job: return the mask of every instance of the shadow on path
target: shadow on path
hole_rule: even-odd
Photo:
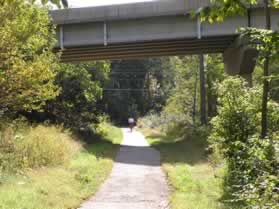
[[[160,167],[160,153],[156,150],[150,147],[144,138],[143,135],[138,132],[129,133],[128,129],[122,129],[124,137],[120,148],[115,159],[113,168],[110,176],[109,177],[94,196],[86,202],[82,204],[81,209],[163,209],[167,208],[168,202],[168,188],[166,178]]]

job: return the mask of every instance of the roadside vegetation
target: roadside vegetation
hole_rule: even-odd
[[[271,82],[272,96],[268,103],[268,137],[261,138],[261,97],[262,93],[261,76],[257,73],[262,70],[260,62],[257,66],[256,75],[253,82],[254,86],[250,88],[245,79],[236,76],[231,77],[223,73],[223,66],[218,62],[220,56],[206,56],[207,65],[206,80],[206,100],[207,112],[206,116],[208,123],[202,125],[201,114],[201,103],[200,82],[191,69],[196,69],[198,59],[194,57],[190,58],[174,58],[173,60],[176,64],[174,76],[175,84],[161,111],[153,111],[138,120],[138,125],[145,134],[149,142],[161,152],[163,168],[173,189],[170,201],[172,208],[198,209],[203,208],[270,208],[274,209],[278,207],[279,169],[278,130],[279,114],[277,92],[279,88],[275,87],[276,80]],[[273,71],[276,78],[279,72]],[[272,67],[277,66],[276,61]]]
[[[95,193],[97,189],[109,174],[112,168],[112,163],[122,138],[122,134],[121,130],[108,124],[104,124],[103,135],[101,140],[92,144],[87,144],[83,142],[66,130],[56,126],[42,125],[31,127],[33,128],[20,126],[15,133],[11,133],[11,127],[1,132],[1,149],[0,162],[1,167],[0,174],[0,209],[10,208],[43,209],[60,209],[75,208],[79,207],[81,202]],[[5,140],[8,144],[3,145],[3,135]]]
[[[64,64],[60,63],[59,53],[53,53],[56,42],[54,36],[56,26],[51,26],[51,20],[48,14],[48,8],[41,5],[36,1],[14,0],[0,0],[0,89],[0,209],[49,209],[76,208],[80,206],[81,202],[93,194],[111,171],[114,156],[122,139],[122,133],[120,129],[111,125],[103,107],[103,88],[108,79],[109,69],[109,63],[104,61],[78,64]],[[49,1],[59,4],[61,1]]]
[[[240,76],[229,76],[224,73],[223,59],[220,54],[166,57],[137,60],[125,60],[103,61],[73,64],[60,64],[60,53],[54,53],[55,42],[55,29],[48,14],[48,8],[32,0],[0,0],[0,168],[0,208],[55,209],[78,207],[81,201],[93,194],[109,173],[112,165],[112,161],[122,137],[120,129],[110,125],[109,121],[125,124],[128,117],[136,117],[139,126],[145,133],[149,142],[161,152],[163,168],[173,189],[171,197],[171,207],[179,209],[224,209],[228,208],[247,209],[277,209],[279,204],[279,128],[278,47],[279,33],[271,30],[270,10],[279,7],[278,1],[264,0],[266,29],[243,28],[238,31],[252,41],[250,46],[258,50],[259,54],[252,80],[248,82]],[[202,21],[219,22],[232,15],[244,15],[255,0],[236,1],[232,0],[215,0],[213,6],[197,14]],[[67,7],[65,0],[41,0],[43,4],[50,2]]]
[[[183,137],[174,136],[170,136],[163,134],[157,130],[153,129],[143,129],[143,133],[144,133],[148,142],[161,153],[161,161],[162,167],[166,174],[172,192],[170,196],[170,204],[172,209],[224,209],[226,208],[224,204],[221,200],[223,193],[222,187],[223,183],[224,169],[222,166],[215,167],[208,161],[206,153],[206,135],[200,133],[207,133],[204,131],[185,134]]]

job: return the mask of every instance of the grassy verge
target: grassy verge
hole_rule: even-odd
[[[62,209],[77,208],[83,200],[94,194],[99,186],[106,178],[110,172],[112,167],[113,159],[118,149],[122,136],[121,130],[117,128],[108,125],[109,131],[106,139],[82,149],[66,164],[62,166],[56,167],[31,170],[24,174],[19,175],[1,175],[0,184],[0,209]]]
[[[214,169],[207,160],[205,152],[205,144],[203,139],[198,136],[187,137],[183,140],[170,137],[163,135],[158,131],[144,129],[146,130],[142,130],[150,144],[160,151],[161,155],[161,161],[163,169],[167,175],[168,181],[172,188],[172,193],[170,197],[171,209],[222,209],[226,207],[221,203],[222,193],[222,169]]]

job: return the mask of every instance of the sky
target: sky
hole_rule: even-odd
[[[80,7],[97,6],[108,5],[117,4],[134,3],[138,2],[142,2],[155,1],[153,0],[68,0],[70,8],[71,7]]]

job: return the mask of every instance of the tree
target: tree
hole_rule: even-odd
[[[111,72],[110,81],[105,94],[110,114],[113,118],[119,121],[126,121],[130,114],[138,116],[145,114],[151,110],[155,112],[161,111],[167,100],[174,85],[174,68],[175,66],[171,58],[165,57],[160,58],[141,59],[133,60],[120,60],[111,62]],[[121,105],[117,104],[121,103]]]
[[[262,108],[261,115],[262,113],[261,122],[261,137],[263,138],[267,137],[268,133],[268,122],[267,118],[268,112],[268,106],[267,108],[269,98],[270,86],[270,79],[271,79],[269,71],[270,61],[278,57],[277,51],[279,43],[279,33],[271,30],[271,7],[278,7],[278,2],[270,0],[264,0],[265,20],[265,29],[249,28],[245,28],[240,30],[242,34],[246,35],[251,39],[255,46],[258,50],[260,54],[259,57],[262,61],[264,66],[263,69],[263,89],[262,104]]]
[[[158,112],[162,110],[163,106],[166,104],[167,98],[171,97],[171,92],[175,85],[175,76],[177,64],[177,58],[163,57],[161,58],[156,58],[148,59],[148,62],[146,63],[146,67],[148,70],[148,76],[146,84],[146,88],[148,89],[148,109],[152,109]]]
[[[279,36],[277,32],[270,30],[270,7],[278,7],[277,2],[270,0],[264,0],[265,18],[266,22],[265,29],[251,28],[241,28],[240,33],[249,38],[250,44],[257,48],[259,52],[259,62],[264,64],[263,77],[263,89],[261,92],[259,86],[247,89],[247,83],[240,79],[236,78],[231,78],[227,79],[220,85],[218,90],[219,96],[218,115],[211,122],[212,126],[210,139],[212,148],[222,153],[226,161],[228,167],[228,171],[225,178],[225,186],[231,196],[233,202],[237,202],[244,203],[244,208],[277,208],[278,202],[278,195],[277,188],[279,184],[278,179],[278,155],[276,147],[278,147],[278,125],[274,126],[273,124],[278,124],[278,104],[268,100],[269,92],[269,81],[272,77],[269,74],[269,62],[278,57]],[[212,8],[209,9],[208,16],[204,15],[204,20],[215,21],[221,21],[228,16],[238,14],[244,14],[250,4],[256,4],[258,1],[250,0],[237,1],[229,0],[216,0]],[[259,133],[261,128],[261,136]]]
[[[53,54],[52,49],[55,43],[54,36],[54,28],[50,26],[50,21],[47,10],[38,7],[23,0],[0,0],[1,7],[0,8],[0,86],[1,90],[0,95],[0,109],[3,111],[9,111],[13,112],[23,110],[28,111],[41,109],[47,100],[54,98],[58,94],[58,90],[54,84],[55,70],[57,67],[57,57]]]
[[[60,95],[53,100],[49,101],[45,109],[45,111],[49,114],[51,119],[58,123],[63,123],[66,127],[70,128],[75,131],[82,131],[88,129],[90,125],[98,122],[98,116],[101,112],[97,108],[97,103],[102,97],[102,85],[100,81],[96,80],[94,82],[91,72],[93,75],[94,68],[98,68],[95,63],[87,64],[80,64],[76,65],[72,64],[61,64],[61,69],[57,75],[55,79],[56,85],[60,87],[61,91]],[[102,68],[105,75],[107,73],[106,69]]]
[[[195,71],[194,78],[195,78],[194,85],[194,89],[193,100],[192,115],[192,120],[194,125],[196,121],[196,113],[197,95],[198,79],[198,71],[196,68],[195,70],[194,73]]]
[[[222,61],[222,56],[220,55],[213,54],[211,55],[207,55],[206,61],[207,60],[206,80],[207,86],[206,90],[207,96],[207,107],[208,117],[211,118],[215,116],[217,112],[217,99],[216,84],[220,83],[225,78],[224,69],[224,65]]]
[[[50,3],[54,4],[60,8],[61,8],[62,5],[64,8],[68,8],[68,0],[41,0],[41,3],[44,5],[48,3]],[[34,1],[36,0],[31,0],[32,3],[36,2]]]
[[[262,138],[265,138],[267,135],[267,107],[269,88],[269,82],[267,79],[267,78],[269,75],[269,52],[267,52],[266,56],[265,54],[264,66],[264,70],[263,74],[264,78],[263,85],[263,89],[262,108],[262,113],[261,128],[262,126],[261,134]],[[269,0],[264,0],[265,16],[265,28],[266,30],[270,30],[271,28],[271,18],[269,4]]]
[[[185,57],[175,57],[171,58],[172,65],[174,66],[174,82],[175,84],[167,98],[166,104],[163,110],[163,113],[168,120],[169,123],[173,123],[178,126],[182,125],[183,129],[187,126],[191,125],[195,122],[195,118],[196,114],[193,110],[193,108],[196,102],[197,83],[198,79],[197,78],[197,71],[199,67],[199,61],[197,56],[189,56]]]
[[[207,120],[206,119],[206,98],[205,81],[205,76],[204,55],[202,54],[199,55],[200,67],[199,65],[200,73],[200,110],[201,112],[200,117],[200,121],[202,125],[205,125]]]
[[[275,33],[277,37],[277,33],[270,31],[271,27],[271,20],[270,7],[278,7],[279,3],[275,0],[264,0],[265,20],[265,30],[257,29],[256,28],[252,29],[247,28],[242,30],[241,32],[249,37],[257,40],[257,43],[260,43],[259,50],[262,50],[262,57],[264,60],[263,85],[263,89],[261,119],[261,135],[264,139],[267,135],[267,106],[269,91],[269,82],[268,78],[269,74],[270,50],[274,45],[274,41],[276,44],[279,38],[273,38]],[[243,15],[247,12],[247,8],[258,3],[258,0],[245,0],[241,1],[229,0],[213,0],[213,6],[206,10],[202,10],[201,15],[203,21],[208,20],[206,21],[212,22],[217,21],[223,21],[226,17],[238,14],[239,15]],[[272,34],[268,36],[269,38],[262,36],[262,34]]]
[[[233,77],[229,77],[218,85],[217,91],[219,98],[218,103],[218,115],[211,120],[211,131],[209,139],[210,148],[213,149],[215,156],[226,160],[227,170],[224,180],[224,186],[226,198],[230,198],[232,203],[242,203],[244,207],[237,205],[237,208],[277,208],[278,204],[278,195],[277,188],[279,184],[278,173],[278,168],[279,164],[274,147],[279,146],[279,140],[275,136],[274,140],[270,137],[263,141],[259,136],[258,131],[261,121],[260,117],[261,107],[261,90],[259,86],[248,88],[244,79]],[[278,130],[279,117],[278,110],[279,112],[278,104],[274,103],[269,103],[269,110],[268,120],[274,123],[275,130]],[[231,209],[236,207],[227,207]]]

